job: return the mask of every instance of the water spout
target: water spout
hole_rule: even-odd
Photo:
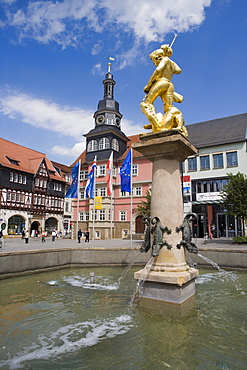
[[[210,264],[214,267],[218,269],[218,271],[224,274],[228,280],[232,282],[237,290],[241,292],[242,295],[246,296],[246,294],[241,285],[241,284],[238,279],[237,275],[233,272],[228,272],[225,270],[219,267],[219,265],[215,262],[204,256],[198,253],[197,255]]]
[[[121,282],[124,278],[129,270],[133,265],[138,258],[141,253],[140,251],[137,256],[135,258],[125,269],[122,274],[119,278],[118,280],[118,284],[119,286]]]
[[[90,283],[92,286],[95,282],[95,276],[94,272],[90,272]]]
[[[218,269],[218,271],[222,272],[226,272],[225,270],[221,269],[217,263],[204,256],[199,253],[197,255],[204,260],[210,264],[217,269]]]
[[[130,303],[132,305],[135,299],[140,297],[141,295],[142,290],[144,283],[146,280],[149,274],[155,257],[152,256],[148,262],[147,263],[142,272],[140,277],[139,278],[137,283],[136,288],[133,295],[131,300]]]

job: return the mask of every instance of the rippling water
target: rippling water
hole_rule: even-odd
[[[196,297],[185,314],[174,315],[174,306],[162,307],[157,303],[148,305],[130,304],[136,285],[133,275],[138,268],[131,268],[119,285],[119,279],[125,269],[116,268],[85,268],[69,269],[4,280],[0,282],[1,286],[0,315],[1,324],[0,333],[0,369],[90,369],[131,369],[163,369],[168,368],[181,370],[192,369],[247,369],[247,327],[246,322],[247,304],[246,300],[247,274],[238,272],[220,272],[213,270],[200,271],[200,276],[196,282]],[[93,270],[95,274],[94,284],[90,284],[90,274]]]

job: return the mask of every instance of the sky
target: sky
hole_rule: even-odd
[[[176,91],[184,96],[184,101],[177,105],[183,114],[186,125],[247,112],[247,11],[246,0],[65,0],[49,1],[23,0],[0,0],[0,129],[2,138],[44,153],[52,160],[70,166],[85,148],[85,134],[94,127],[93,115],[97,108],[98,101],[103,98],[103,81],[107,72],[108,57],[114,57],[111,68],[116,84],[114,88],[114,99],[119,102],[122,119],[122,130],[127,136],[144,132],[143,125],[149,123],[139,107],[144,95],[143,89],[155,68],[148,55],[163,44],[168,44],[172,41],[174,34],[179,34],[173,46],[172,58],[181,68],[183,73],[173,76],[173,81]],[[162,106],[158,101],[156,107],[157,111],[162,111]]]

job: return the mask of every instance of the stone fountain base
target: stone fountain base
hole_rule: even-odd
[[[177,304],[182,304],[190,298],[195,294],[195,279],[199,274],[198,270],[193,268],[189,268],[189,270],[180,272],[169,272],[163,271],[161,272],[151,271],[145,279],[145,280],[142,284],[142,288],[140,292],[140,298],[145,298],[150,299]],[[134,278],[138,280],[145,274],[145,269],[142,269],[134,274]]]
[[[195,294],[195,279],[199,274],[198,270],[189,267],[186,262],[185,258],[184,247],[179,244],[184,236],[180,232],[184,217],[181,183],[180,163],[184,161],[187,157],[195,155],[197,151],[191,144],[188,139],[181,134],[178,130],[169,130],[140,136],[140,142],[134,143],[133,148],[139,152],[146,158],[153,162],[151,205],[151,220],[154,216],[159,219],[162,225],[162,230],[168,234],[162,235],[163,244],[158,255],[154,253],[155,257],[150,270],[141,270],[135,273],[134,278],[143,281],[140,297],[160,301],[178,304],[180,305]],[[162,231],[152,231],[150,239],[150,246],[153,246],[155,232],[157,239]],[[170,233],[164,230],[167,228],[170,230]]]

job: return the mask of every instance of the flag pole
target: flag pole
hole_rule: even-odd
[[[79,161],[78,171],[78,175],[77,192],[77,208],[76,206],[77,212],[76,210],[77,214],[76,231],[75,239],[77,243],[78,228],[79,222],[79,191],[80,177],[81,161],[80,159]]]
[[[133,157],[132,149],[131,147],[130,151],[131,149],[131,158],[130,175],[130,187],[131,193],[130,210],[130,233],[131,245],[131,249],[132,247],[132,199],[133,201],[132,196],[133,192],[132,185],[132,164],[133,160],[132,155]]]
[[[94,231],[95,227],[95,199],[96,179],[95,166],[93,169],[93,179],[94,177],[93,186],[93,213],[92,211],[93,215],[93,233],[92,238],[93,242],[93,246],[94,248],[95,236],[94,238],[95,234],[95,229]],[[95,161],[97,164],[97,158],[95,155]]]
[[[112,174],[113,170],[113,151],[111,154],[112,157],[112,161],[110,163],[111,168],[110,175],[110,180],[111,200],[110,206],[111,210],[111,214],[110,229],[111,246],[112,248],[112,230],[113,214],[112,205],[113,201],[112,203],[113,197],[113,178]]]

